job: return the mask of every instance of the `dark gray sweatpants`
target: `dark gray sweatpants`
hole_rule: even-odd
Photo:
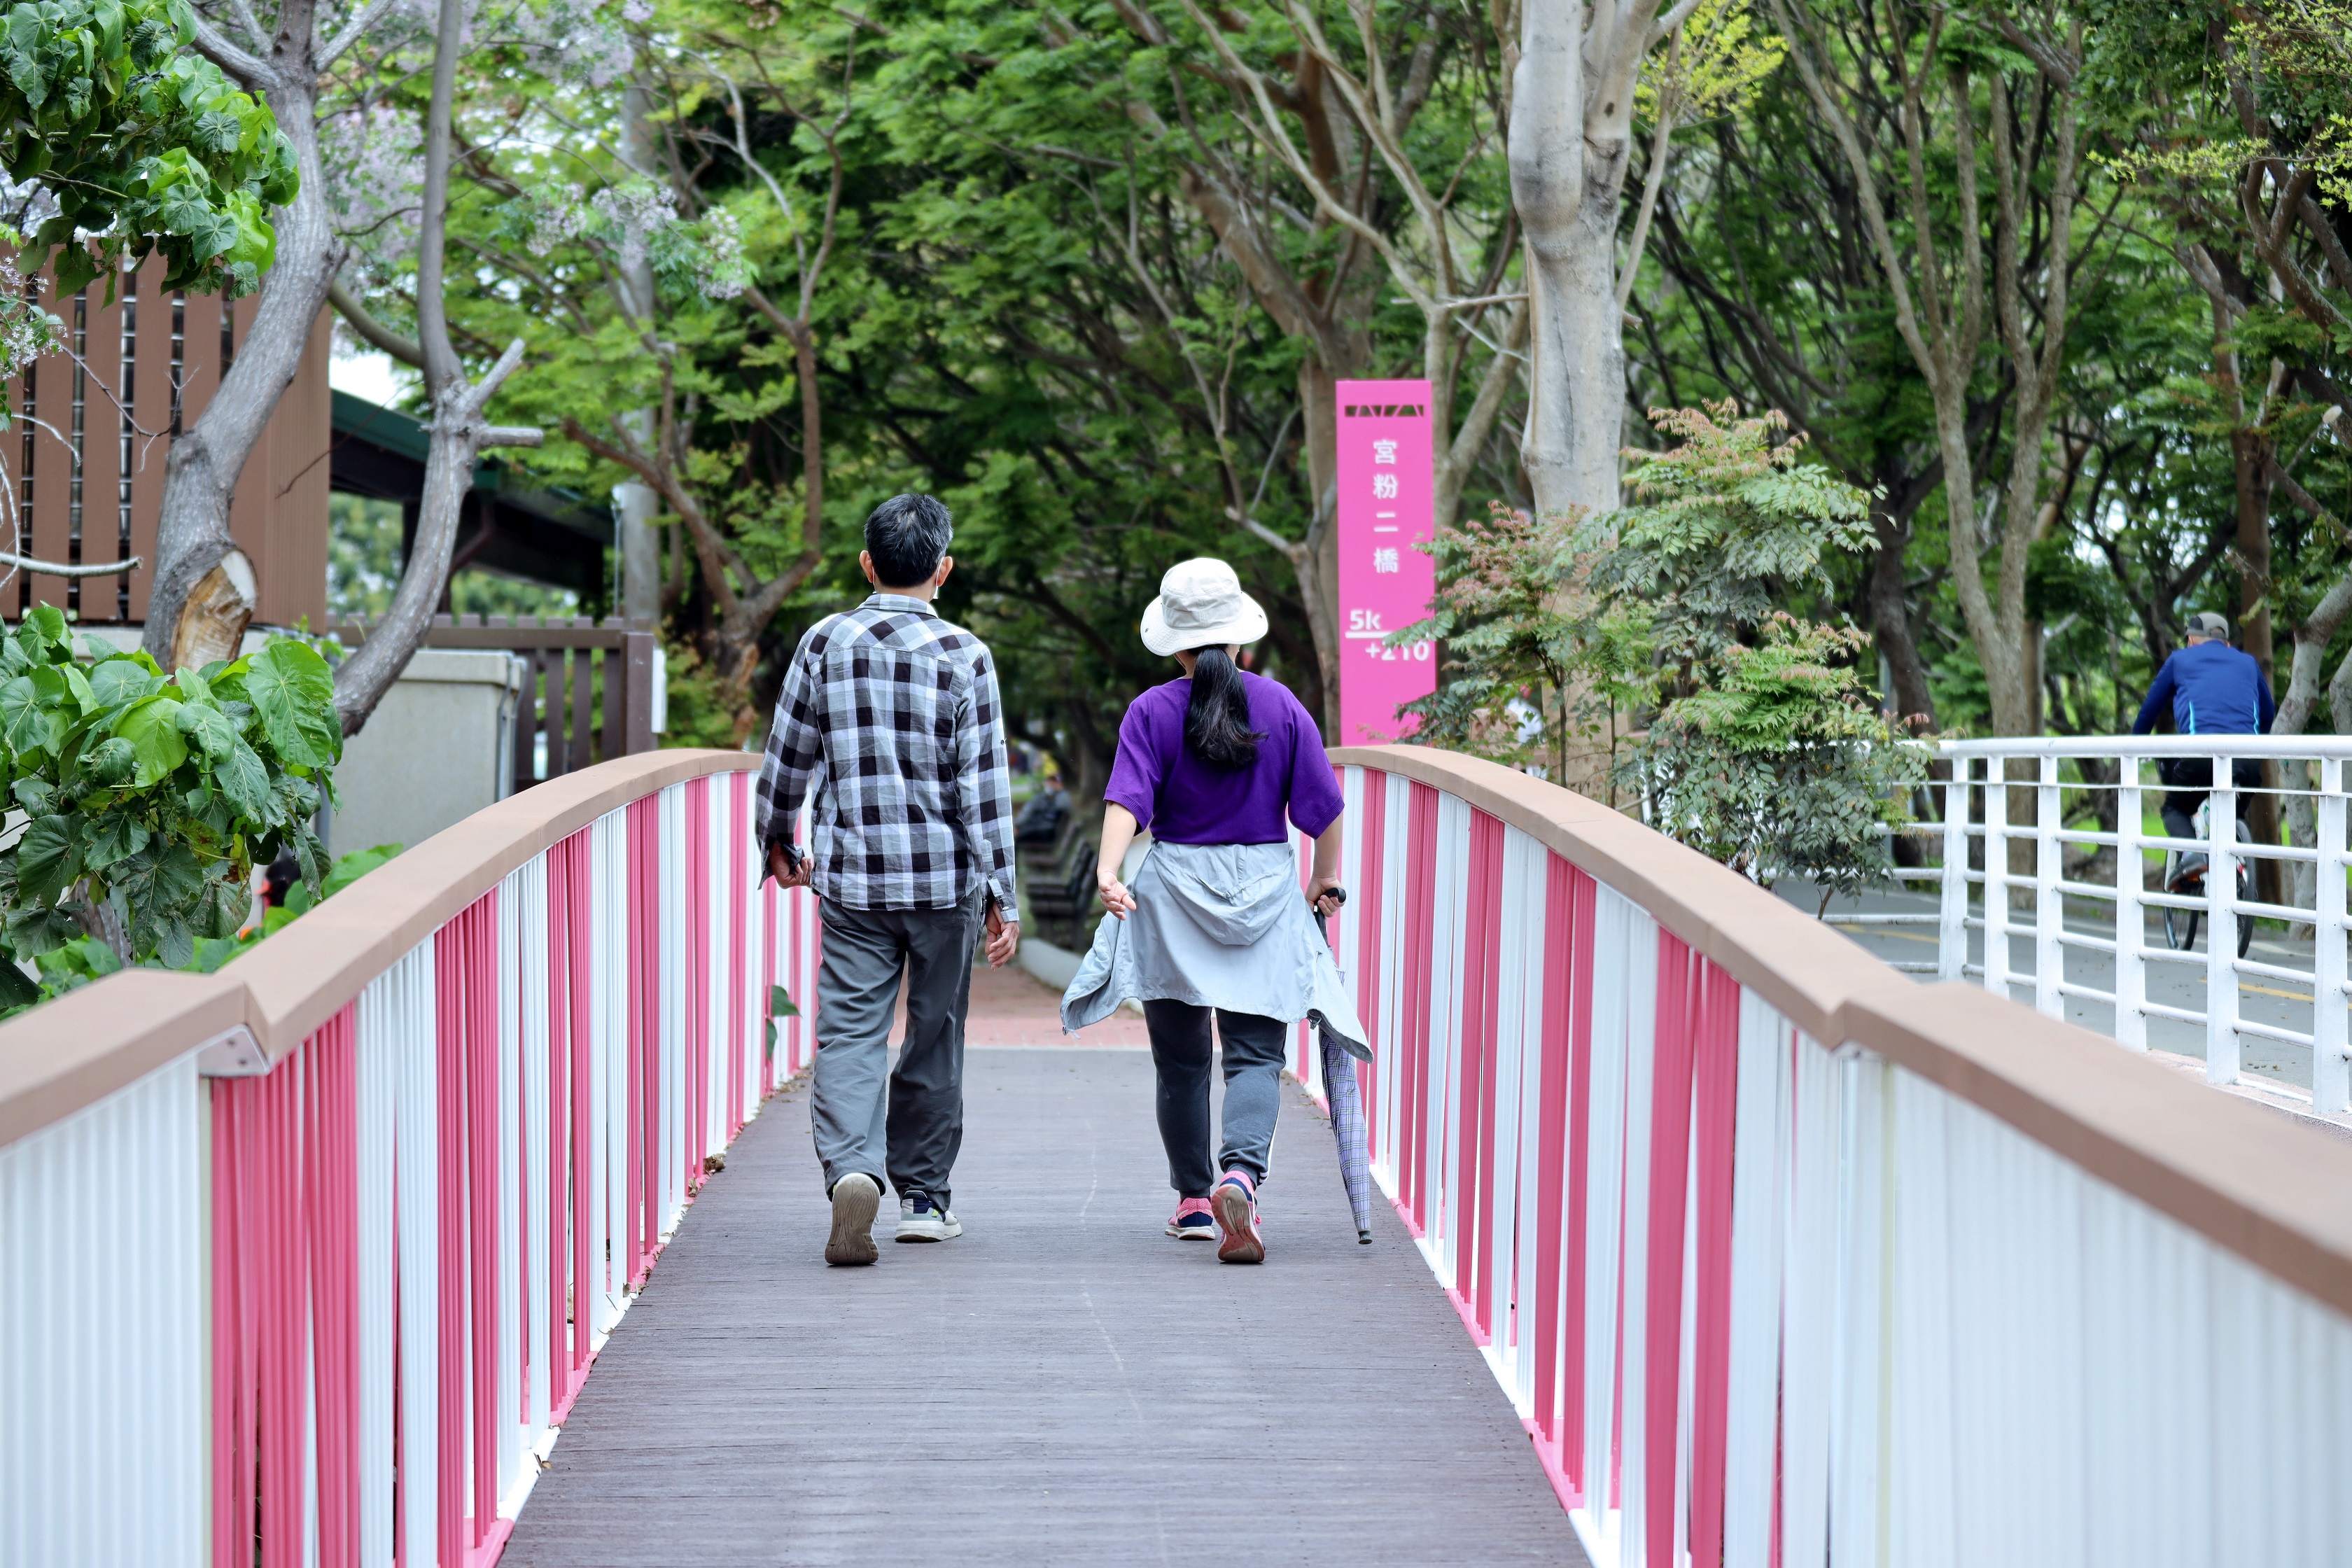
[[[1159,998],[1142,1003],[1157,1075],[1156,1112],[1169,1163],[1171,1184],[1183,1198],[1206,1198],[1223,1171],[1242,1167],[1259,1184],[1266,1178],[1280,1106],[1280,1078],[1292,1026],[1273,1018]],[[1212,1138],[1210,1096],[1213,1011],[1222,1051],[1225,1089],[1223,1106],[1223,1139],[1213,1165],[1210,1159]]]
[[[977,891],[963,908],[940,910],[857,910],[823,900],[812,1123],[827,1194],[844,1175],[862,1172],[904,1194],[923,1191],[946,1207],[962,1128],[962,1069],[971,969],[981,923],[983,894]],[[908,992],[907,1027],[896,1069],[887,1068],[888,1037],[903,973]]]

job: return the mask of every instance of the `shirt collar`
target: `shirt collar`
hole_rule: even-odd
[[[878,591],[870,594],[863,607],[866,607],[897,612],[935,616],[936,612],[930,603],[911,595]]]

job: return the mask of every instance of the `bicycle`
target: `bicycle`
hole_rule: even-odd
[[[2209,858],[2204,852],[2167,850],[2163,885],[2168,892],[2179,897],[2205,897]],[[2164,907],[2163,915],[2168,949],[2186,952],[2193,948],[2202,911],[2168,906]],[[2241,855],[2235,861],[2235,879],[2238,902],[2251,901],[2254,894],[2249,861]],[[2248,953],[2254,923],[2249,917],[2235,916],[2238,957]],[[2200,805],[2194,819],[2200,837],[2209,835],[2210,800]],[[2233,836],[2238,842],[2245,842],[2244,825],[2232,818]]]

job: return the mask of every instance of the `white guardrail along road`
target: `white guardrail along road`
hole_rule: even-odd
[[[1895,873],[1913,891],[1941,896],[1832,915],[1834,924],[1889,938],[1934,932],[1934,961],[1893,959],[1895,967],[1944,979],[1979,979],[1987,989],[2112,1034],[2126,1048],[2203,1056],[2208,1080],[2227,1085],[2249,1071],[2310,1095],[2314,1110],[2330,1116],[2352,1107],[2352,1058],[2347,1058],[2346,783],[2352,737],[2188,737],[2008,738],[1943,743],[1948,775],[1923,785],[1906,839],[1920,851]]]

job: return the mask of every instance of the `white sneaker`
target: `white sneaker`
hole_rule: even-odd
[[[961,1234],[961,1225],[951,1211],[936,1205],[928,1194],[914,1192],[902,1196],[896,1240],[902,1243],[940,1241],[956,1237]]]
[[[880,1199],[880,1187],[873,1177],[854,1172],[838,1179],[832,1193],[833,1226],[824,1250],[825,1261],[832,1266],[872,1265],[879,1256],[871,1232]]]

